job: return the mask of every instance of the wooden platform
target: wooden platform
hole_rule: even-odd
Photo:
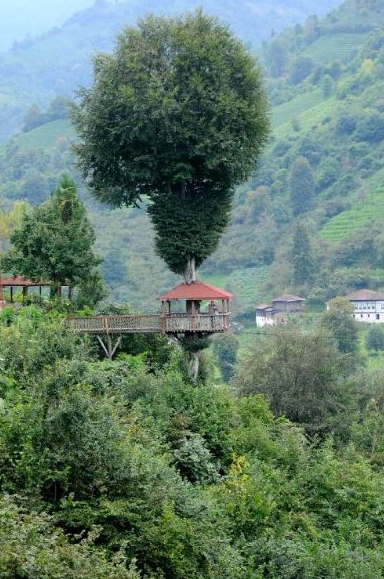
[[[67,326],[76,333],[101,334],[116,334],[120,335],[130,333],[158,333],[171,334],[196,333],[220,333],[229,330],[229,313],[213,315],[202,314],[191,316],[187,314],[176,314],[167,315],[154,314],[148,315],[126,315],[69,317],[67,320]]]

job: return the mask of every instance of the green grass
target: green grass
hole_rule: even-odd
[[[368,36],[368,33],[339,33],[321,37],[309,46],[302,54],[302,56],[311,58],[317,63],[323,65],[338,60],[345,60],[353,49],[357,48],[365,42]]]
[[[42,148],[47,149],[50,153],[54,148],[56,143],[59,138],[66,138],[71,141],[76,140],[76,134],[74,129],[69,120],[57,120],[40,126],[26,133],[20,133],[14,138],[13,142],[19,146],[21,150],[36,149]],[[4,154],[6,147],[6,143],[0,147],[0,154]]]
[[[358,348],[363,360],[366,367],[371,370],[384,369],[384,351],[374,352],[366,349],[365,345],[365,341],[367,333],[372,326],[368,324],[359,323],[358,326],[359,330],[358,337]],[[380,327],[384,330],[383,326]]]
[[[341,242],[350,235],[369,223],[371,221],[378,218],[384,218],[384,189],[380,188],[370,193],[363,199],[358,200],[353,204],[352,208],[339,214],[329,221],[318,234],[321,238],[335,242]]]
[[[337,101],[333,96],[304,111],[300,114],[291,116],[285,123],[275,128],[274,132],[274,136],[278,138],[284,138],[293,134],[292,120],[295,116],[299,120],[300,126],[300,133],[296,133],[299,135],[309,130],[314,126],[319,124],[327,117],[331,116],[337,104]]]
[[[301,94],[289,101],[274,108],[273,110],[272,127],[276,128],[291,120],[301,114],[319,104],[324,100],[322,90],[318,89]]]
[[[74,129],[68,120],[57,120],[38,127],[26,133],[20,134],[15,140],[21,149],[31,149],[41,148],[52,149],[59,138],[64,137],[70,140],[74,140],[76,136]]]
[[[250,268],[235,270],[228,275],[218,274],[206,274],[202,273],[201,278],[208,283],[222,288],[235,294],[235,300],[234,309],[235,313],[239,311],[245,312],[249,314],[253,312],[255,308],[256,301],[260,301],[260,294],[259,296],[260,286],[265,282],[268,271],[268,267],[263,266],[261,267]]]

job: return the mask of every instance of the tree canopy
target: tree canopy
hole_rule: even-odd
[[[173,271],[181,274],[186,268],[186,254],[200,263],[213,251],[228,220],[233,187],[245,180],[253,171],[268,134],[267,106],[259,68],[243,46],[223,24],[200,12],[173,19],[149,17],[140,21],[137,29],[127,28],[118,37],[115,52],[110,55],[101,54],[95,59],[93,87],[79,91],[80,100],[72,115],[81,141],[76,148],[82,171],[97,198],[115,206],[138,204],[144,194],[151,199],[150,214],[156,227],[158,251]],[[175,222],[173,234],[177,253],[181,251],[179,259],[175,259],[174,248],[164,241],[164,236],[169,236],[166,225]],[[198,239],[198,246],[191,247],[190,225]],[[196,219],[201,220],[203,236],[192,226]]]
[[[323,315],[322,324],[334,337],[338,345],[339,350],[347,354],[355,354],[358,349],[358,331],[356,323],[352,315],[353,311],[353,307],[347,298],[335,298],[328,303],[328,311]]]
[[[314,176],[309,162],[306,157],[301,156],[296,159],[293,164],[290,179],[290,196],[293,215],[296,216],[309,211],[313,206],[316,186]]]
[[[384,334],[382,329],[380,325],[373,325],[369,330],[366,335],[365,343],[368,350],[373,350],[376,352],[384,350]]]
[[[34,208],[31,214],[26,213],[19,228],[14,231],[11,237],[12,247],[2,260],[3,269],[14,274],[19,274],[37,281],[43,280],[51,281],[57,289],[63,285],[75,286],[84,283],[94,274],[94,269],[100,263],[93,251],[95,236],[92,227],[87,218],[84,205],[78,198],[74,181],[67,175],[63,175],[57,187],[45,203],[38,207]]]
[[[331,336],[320,329],[305,331],[293,326],[276,326],[249,354],[246,361],[239,370],[235,379],[235,383],[242,394],[247,395],[257,393],[265,394],[274,413],[278,415],[283,414],[293,421],[302,424],[310,434],[327,431],[331,419],[338,412],[339,384],[347,368],[345,357],[338,351],[336,343]]]
[[[315,261],[312,254],[312,250],[308,232],[303,223],[298,222],[293,237],[292,258],[293,270],[293,282],[297,285],[305,284],[310,282],[315,270]]]

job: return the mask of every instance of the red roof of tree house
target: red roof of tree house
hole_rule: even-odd
[[[234,296],[233,294],[224,290],[197,280],[196,282],[189,284],[181,283],[177,286],[157,299],[164,301],[179,300],[194,300],[198,301],[207,300],[231,300]]]

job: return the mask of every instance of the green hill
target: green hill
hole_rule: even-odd
[[[369,32],[355,32],[345,33],[341,32],[339,33],[332,33],[322,36],[308,46],[303,52],[303,56],[311,58],[318,64],[323,65],[335,60],[346,61],[350,56],[351,52],[362,45],[367,40]]]
[[[384,32],[374,26],[383,17],[384,7],[367,1],[350,0],[324,20],[310,20],[308,25],[289,29],[263,48],[264,62],[269,74],[265,79],[272,104],[273,133],[270,144],[254,177],[236,192],[233,218],[216,253],[203,266],[201,274],[207,280],[227,287],[239,296],[235,304],[235,313],[253,317],[254,304],[288,288],[323,300],[361,285],[381,283],[381,270],[384,266],[376,238],[384,231],[384,193],[382,187],[384,172],[384,106],[382,96],[382,56],[384,49]],[[77,178],[97,233],[97,248],[104,260],[103,273],[115,299],[129,301],[138,309],[153,310],[155,297],[175,280],[154,254],[152,230],[144,208],[137,210],[108,210],[91,199]],[[54,186],[63,168],[76,171],[70,147],[75,135],[68,121],[57,120],[20,135],[5,143],[0,151],[0,191],[7,204],[25,197],[33,203],[40,202]],[[290,174],[296,159],[303,156],[309,161],[316,187],[312,211],[293,216],[290,196]],[[292,236],[297,220],[303,221],[311,236],[316,270],[312,278],[303,286],[293,284],[292,253]],[[280,72],[276,72],[273,49],[277,43],[283,47],[284,62]],[[355,37],[357,43],[344,52],[340,61],[340,38],[344,38],[345,46]],[[326,56],[317,54],[316,47],[326,47]],[[309,57],[311,51],[318,56],[317,62]]]
[[[343,212],[327,222],[325,226],[320,231],[319,235],[323,238],[337,243],[346,240],[351,235],[376,219],[384,219],[384,187],[371,191],[362,198],[356,200],[352,205],[350,209]],[[382,177],[384,177],[384,171],[381,171]]]
[[[30,37],[21,42],[14,43],[12,51],[0,53],[0,140],[10,136],[21,127],[23,116],[27,107],[35,102],[44,107],[57,94],[62,93],[71,95],[78,86],[89,82],[91,60],[96,51],[102,50],[107,51],[112,48],[116,33],[125,25],[135,23],[138,18],[150,13],[175,14],[202,7],[209,13],[217,16],[228,23],[238,35],[251,45],[259,46],[263,40],[268,39],[273,31],[278,32],[287,26],[303,20],[319,8],[314,1],[299,2],[295,0],[278,0],[271,5],[267,0],[240,0],[236,3],[231,0],[165,0],[161,3],[154,0],[126,0],[115,4],[100,0],[93,6],[74,15],[60,28],[55,28],[34,40]],[[331,7],[339,4],[341,0],[327,0],[322,3],[320,10],[323,14]],[[2,33],[2,29],[6,24],[6,18],[0,24],[0,32],[4,38],[8,38],[8,30]]]

